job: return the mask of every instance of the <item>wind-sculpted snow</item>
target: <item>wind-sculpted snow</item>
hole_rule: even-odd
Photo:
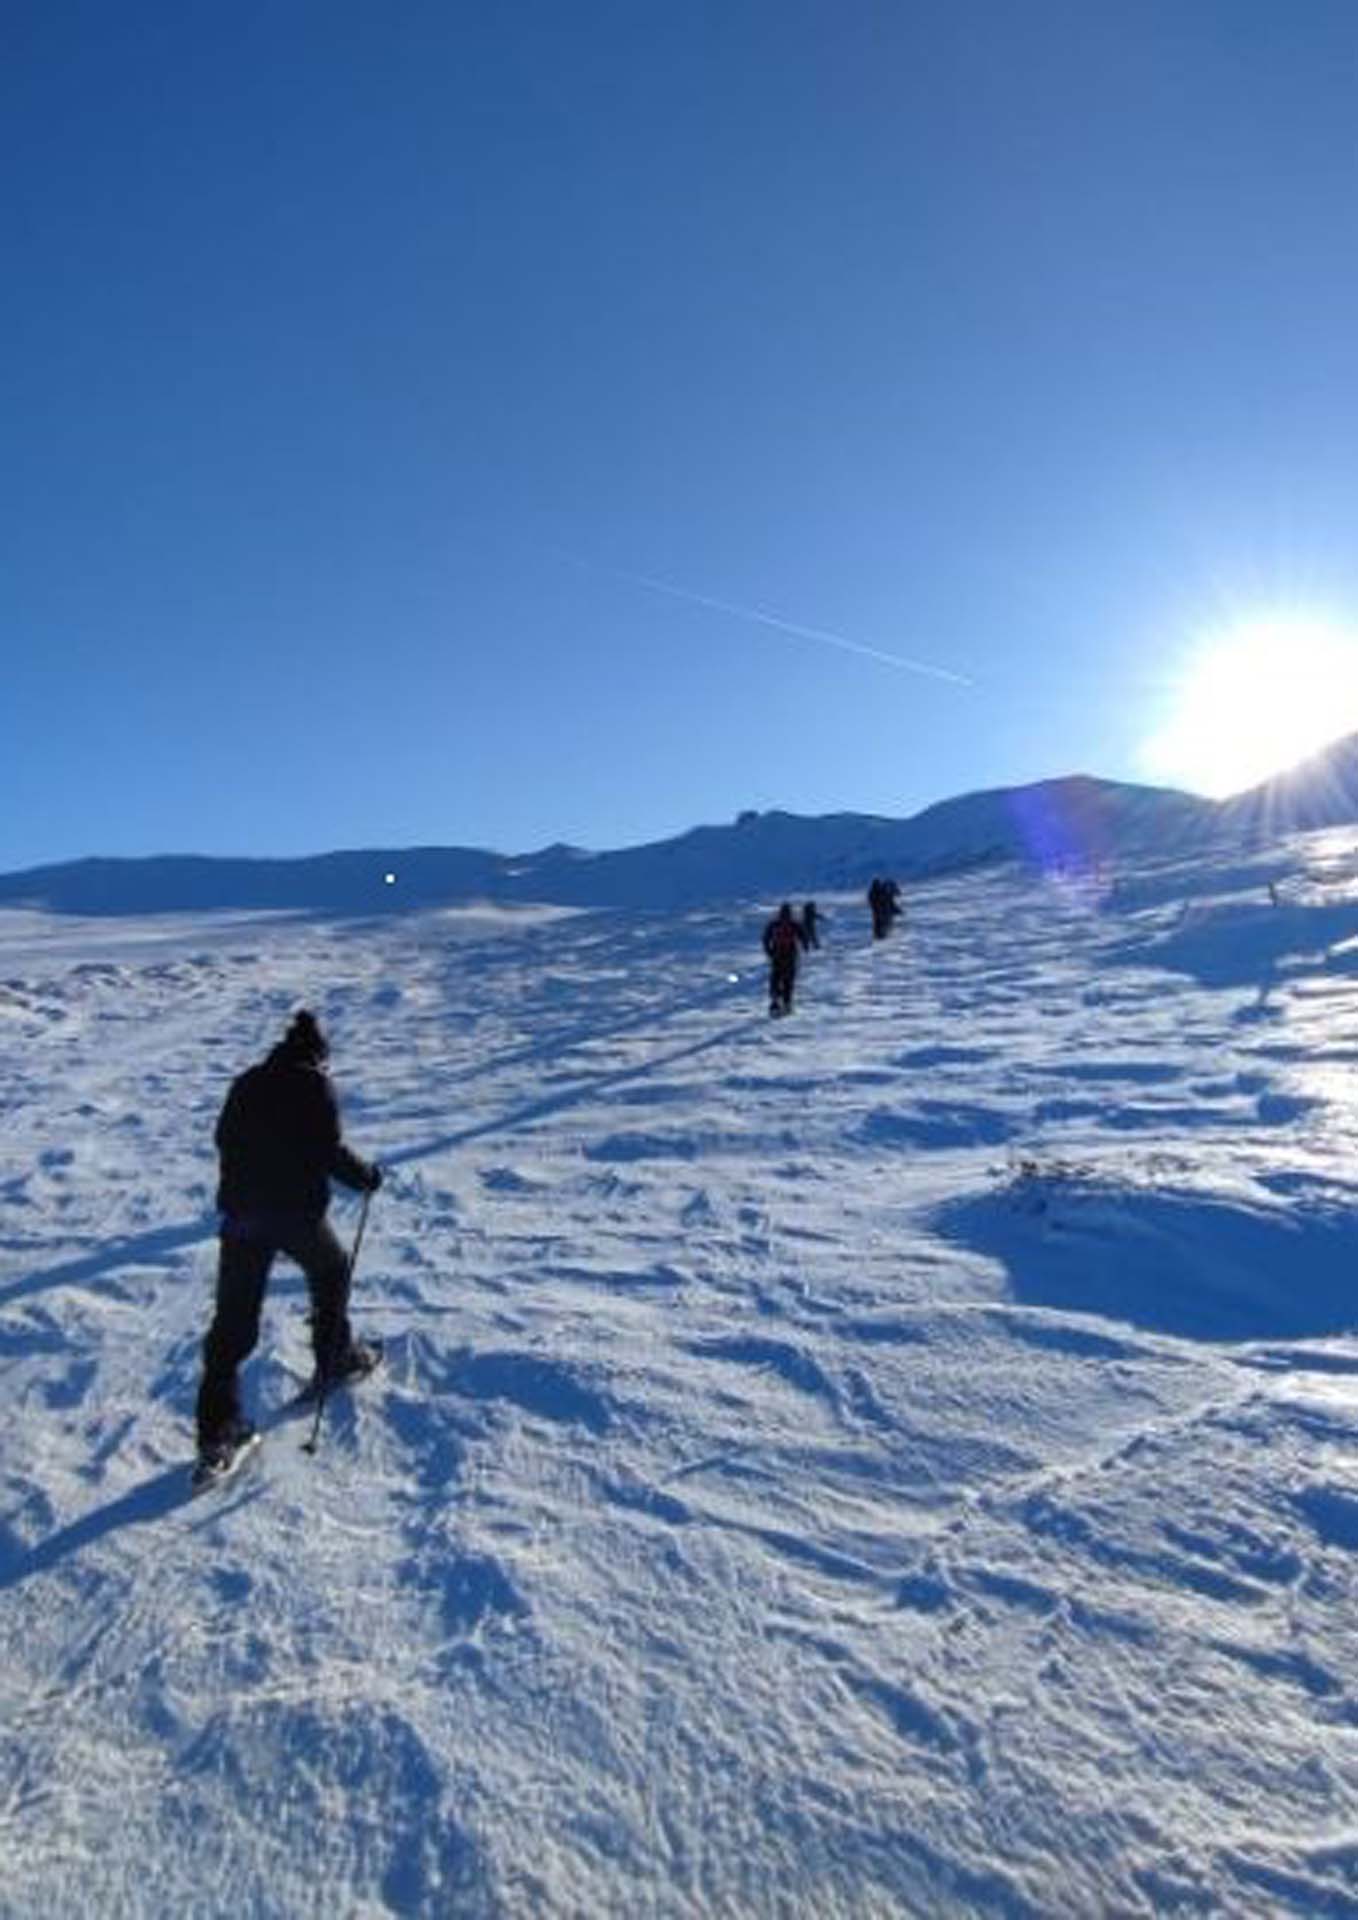
[[[149,921],[0,914],[0,1620],[0,1907],[16,1913],[787,1916],[1358,1912],[1358,1313],[1354,1253],[1358,847],[1334,832],[1215,863],[1203,850],[1054,879],[995,867],[909,889],[904,931],[874,945],[856,897],[830,899],[828,945],[806,959],[793,1018],[768,1022],[757,938],[769,901],[676,915],[530,908],[353,920],[204,915]],[[369,1218],[354,1313],[387,1347],[380,1372],[327,1405],[319,1454],[307,1455],[305,1290],[280,1263],[246,1388],[266,1441],[232,1483],[188,1499],[191,1412],[214,1267],[212,1124],[226,1084],[305,1003],[329,1026],[350,1138],[390,1170]]]

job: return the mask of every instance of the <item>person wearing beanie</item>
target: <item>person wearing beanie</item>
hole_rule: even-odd
[[[349,1258],[326,1219],[332,1177],[356,1191],[372,1193],[382,1184],[381,1169],[361,1159],[343,1143],[336,1095],[326,1070],[329,1046],[313,1014],[303,1009],[267,1057],[234,1080],[214,1129],[220,1169],[217,1203],[221,1218],[215,1314],[203,1346],[203,1373],[196,1409],[198,1447],[203,1460],[239,1446],[252,1432],[241,1416],[237,1372],[257,1344],[261,1312],[271,1265],[281,1251],[305,1272],[310,1297],[312,1341],[318,1379],[329,1382],[367,1372],[376,1356],[352,1338],[348,1317]]]

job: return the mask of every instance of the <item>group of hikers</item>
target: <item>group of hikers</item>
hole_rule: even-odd
[[[806,900],[798,917],[790,903],[785,901],[763,930],[763,947],[770,964],[769,987],[770,1015],[777,1018],[791,1012],[800,955],[803,951],[820,946],[819,929],[822,919],[814,900]],[[874,877],[867,891],[874,939],[884,939],[902,910],[899,883],[893,879]]]
[[[219,1254],[214,1315],[203,1346],[203,1369],[196,1407],[198,1470],[205,1479],[225,1471],[256,1436],[239,1403],[238,1373],[258,1342],[262,1307],[272,1263],[281,1252],[302,1268],[308,1287],[315,1390],[322,1398],[331,1385],[365,1376],[377,1362],[380,1350],[354,1338],[348,1315],[352,1260],[326,1220],[331,1180],[370,1196],[383,1184],[381,1168],[361,1158],[344,1143],[335,1093],[327,1072],[328,1040],[311,1011],[298,1011],[279,1044],[232,1083],[215,1127],[219,1159]],[[819,946],[823,917],[810,899],[797,915],[786,901],[764,929],[763,944],[770,963],[770,1013],[777,1017],[791,1011],[800,953]],[[894,881],[874,879],[868,891],[874,938],[883,938],[900,910],[900,889]]]

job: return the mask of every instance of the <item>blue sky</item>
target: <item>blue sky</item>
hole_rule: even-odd
[[[1358,614],[1358,10],[1347,0],[999,0],[522,4],[20,4],[6,8],[0,78],[3,465],[0,469],[1,868],[102,852],[284,853],[389,843],[626,845],[754,807],[906,813],[950,793],[1080,769],[1133,779],[1189,639],[1238,611],[1288,598]],[[833,640],[741,617],[747,607]]]

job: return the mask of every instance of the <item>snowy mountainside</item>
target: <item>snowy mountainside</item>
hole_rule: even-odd
[[[734,825],[698,827],[666,841],[597,853],[561,844],[518,857],[458,848],[368,849],[293,859],[213,859],[196,856],[87,860],[0,876],[0,903],[87,915],[268,909],[333,914],[401,913],[480,900],[514,903],[548,902],[585,907],[673,907],[739,899],[767,891],[796,896],[839,888],[863,888],[875,873],[892,869],[902,879],[1014,857],[1041,866],[1095,866],[1127,851],[1209,839],[1219,819],[1214,804],[1177,793],[1073,778],[978,794],[941,803],[906,821],[850,813],[807,818],[779,811],[743,815]]]
[[[1358,817],[1358,734],[1341,739],[1297,766],[1224,803],[1221,811],[1230,831],[1258,838],[1289,832],[1318,829],[1351,823]]]
[[[220,1912],[370,1915],[1033,1915],[1358,1912],[1358,1306],[1353,1291],[1358,971],[1358,834],[1337,830],[1258,852],[1132,859],[1095,880],[992,868],[910,889],[904,929],[874,945],[857,895],[830,901],[826,946],[806,959],[793,1018],[767,1021],[757,937],[769,901],[673,913],[493,907],[355,921],[223,913],[125,919],[0,912],[0,1465],[1,1815],[6,1911],[64,1916]],[[262,1452],[228,1488],[186,1499],[191,1410],[213,1273],[211,1125],[227,1083],[305,1002],[329,1025],[350,1139],[391,1169],[373,1209],[355,1294],[357,1327],[388,1342],[383,1372],[332,1403],[315,1460],[292,1405],[307,1360],[303,1289],[281,1262],[245,1388],[267,1431]]]
[[[176,854],[134,859],[92,858],[0,875],[0,904],[85,915],[264,910],[357,915],[403,913],[478,901],[592,907],[680,907],[773,892],[793,897],[840,888],[861,889],[879,871],[915,879],[1013,859],[1042,870],[1099,869],[1115,861],[1164,851],[1268,843],[1299,829],[1358,822],[1358,735],[1288,773],[1223,804],[1171,790],[1076,776],[974,793],[937,803],[906,820],[848,813],[807,817],[776,810],[743,814],[732,826],[700,826],[667,840],[600,853],[559,842],[522,856],[442,846],[348,850],[298,858],[232,859]]]

